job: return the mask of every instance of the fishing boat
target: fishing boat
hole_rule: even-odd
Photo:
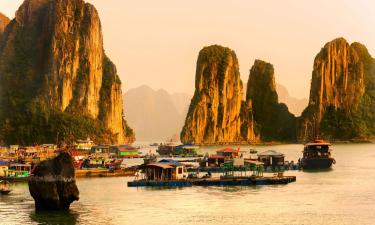
[[[11,190],[9,186],[9,182],[4,180],[1,180],[0,183],[0,194],[2,195],[6,195],[10,193],[11,191]]]
[[[317,139],[312,142],[308,143],[304,145],[303,156],[299,161],[300,161],[300,166],[304,169],[327,169],[331,168],[332,164],[335,164],[335,160],[331,155],[331,144],[321,139]]]
[[[157,159],[157,156],[155,154],[149,153],[148,154],[147,153],[143,159],[144,160],[144,164],[147,164],[156,163]]]
[[[174,154],[175,150],[178,145],[179,144],[171,143],[165,143],[167,144],[163,144],[159,145],[157,150],[156,151],[159,155],[164,156],[169,156]]]

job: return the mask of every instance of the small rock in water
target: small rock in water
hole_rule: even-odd
[[[68,210],[73,201],[79,200],[79,191],[76,185],[75,178],[75,171],[72,157],[67,153],[62,152],[55,158],[44,161],[37,165],[30,178],[28,183],[31,196],[34,198],[36,210]]]

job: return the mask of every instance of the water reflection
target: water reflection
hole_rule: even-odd
[[[54,211],[50,212],[42,211],[35,211],[30,213],[30,219],[38,224],[59,225],[73,225],[77,224],[79,214],[73,211]]]

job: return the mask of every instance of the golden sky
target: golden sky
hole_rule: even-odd
[[[163,88],[171,92],[180,92],[193,93],[196,61],[200,49],[206,45],[217,44],[232,48],[236,52],[239,59],[241,76],[244,82],[247,82],[249,70],[256,58],[265,60],[273,64],[275,68],[276,81],[286,86],[291,94],[296,97],[308,97],[309,93],[311,74],[314,57],[325,43],[337,37],[344,37],[350,42],[357,41],[366,45],[373,56],[375,56],[375,1],[371,0],[257,0],[184,0],[87,0],[95,5],[99,12],[102,21],[105,47],[107,54],[117,66],[119,74],[123,82],[123,91],[145,84],[155,89]],[[12,18],[22,0],[0,0],[0,11]]]

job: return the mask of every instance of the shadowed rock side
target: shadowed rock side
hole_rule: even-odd
[[[89,137],[97,142],[106,143],[119,143],[130,142],[134,140],[134,134],[123,119],[121,84],[114,65],[106,56],[104,52],[100,20],[97,11],[92,5],[80,0],[25,0],[16,13],[16,17],[8,25],[0,45],[0,98],[2,131],[3,139],[8,143],[32,144],[37,143],[60,141],[69,142],[68,139]]]
[[[252,109],[254,121],[255,121],[255,133],[259,134],[262,141],[296,141],[296,119],[294,115],[289,112],[287,106],[282,103],[278,103],[278,96],[276,90],[276,88],[273,65],[260,60],[255,60],[254,64],[251,69],[247,86],[246,102],[246,106]]]
[[[238,61],[234,51],[228,48],[216,45],[202,48],[199,54],[197,62],[196,75],[195,90],[184,126],[181,133],[181,141],[184,143],[207,144],[230,143],[241,141],[241,121],[240,116],[242,93],[243,89],[240,77]]]
[[[371,57],[366,48],[363,44],[355,43],[349,45],[346,40],[342,38],[338,38],[326,44],[315,58],[312,75],[309,105],[304,111],[302,115],[299,135],[301,140],[305,140],[310,139],[314,136],[312,127],[316,127],[325,138],[336,140],[363,139],[367,139],[375,134],[375,60]]]
[[[79,191],[76,185],[75,178],[75,172],[72,157],[67,153],[61,153],[56,157],[49,160],[43,161],[37,166],[30,177],[28,182],[30,194],[34,198],[36,210],[68,210],[73,201],[79,200]]]

